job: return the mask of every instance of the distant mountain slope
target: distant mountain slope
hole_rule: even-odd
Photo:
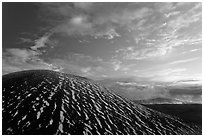
[[[144,104],[144,106],[145,106],[152,109],[156,110],[163,113],[178,117],[180,118],[187,123],[191,125],[198,126],[202,129],[202,104]]]
[[[143,79],[140,80],[139,78],[135,79],[131,78],[119,78],[115,79],[106,79],[98,81],[98,82],[102,84],[108,88],[113,92],[121,96],[131,100],[146,100],[154,98],[165,98],[170,99],[174,100],[175,103],[183,103],[181,102],[188,103],[202,103],[202,85],[196,84],[187,84],[183,82],[156,82],[150,81]],[[170,102],[170,100],[165,101]]]
[[[180,120],[137,104],[132,103],[118,96],[111,92],[106,88],[86,78],[76,76],[62,73],[45,70],[34,70],[30,71],[25,71],[8,74],[3,76],[2,117],[2,130],[3,134],[83,134],[161,134],[200,134],[198,131],[181,122]]]

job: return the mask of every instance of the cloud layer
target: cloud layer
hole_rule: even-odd
[[[38,8],[36,11],[38,13],[40,21],[45,23],[46,27],[41,27],[42,30],[36,34],[31,34],[31,38],[23,37],[19,38],[22,44],[26,44],[29,46],[21,47],[11,47],[3,49],[3,74],[26,69],[49,69],[67,72],[89,77],[97,77],[135,76],[149,77],[151,79],[159,80],[187,78],[192,74],[187,74],[189,67],[175,66],[182,64],[186,64],[190,62],[195,62],[200,60],[200,56],[192,56],[196,53],[201,51],[202,39],[201,23],[202,11],[202,3],[131,3],[127,2],[123,3],[83,3],[79,2],[75,3],[56,3],[35,3]],[[163,67],[159,66],[159,63],[162,63]],[[178,57],[183,55],[183,59]],[[85,44],[88,47],[84,48]]]

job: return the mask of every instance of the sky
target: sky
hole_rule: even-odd
[[[179,81],[201,81],[202,77],[202,3],[169,3],[165,2],[161,3],[153,3],[149,2],[143,3],[128,3],[124,2],[106,3],[79,3],[6,3],[4,2],[2,6],[2,32],[3,36],[2,41],[2,73],[5,74],[22,70],[37,69],[48,69],[83,76],[94,79],[102,79],[118,77],[139,77],[154,81],[170,82]]]

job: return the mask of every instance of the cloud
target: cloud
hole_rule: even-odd
[[[145,7],[142,8],[134,10],[123,10],[121,9],[122,11],[118,13],[109,14],[111,15],[107,17],[106,20],[109,21],[109,20],[113,23],[119,24],[119,25],[123,26],[127,26],[127,25],[132,23],[133,21],[142,19],[143,18],[148,16],[149,14],[150,16],[150,12],[151,10],[149,8]]]
[[[93,57],[78,53],[71,53],[67,56],[58,58],[52,58],[46,59],[46,61],[41,58],[41,55],[44,54],[42,50],[38,49],[42,47],[37,46],[39,47],[37,48],[15,48],[3,49],[3,57],[2,61],[3,69],[3,74],[5,74],[18,71],[34,69],[46,69],[68,73],[84,76],[91,78],[99,78],[103,76],[107,73],[107,69],[109,72],[113,71],[113,67],[116,67],[111,63],[113,62],[105,61],[98,57],[95,58]],[[33,47],[38,47],[34,45]]]
[[[149,99],[159,97],[169,97],[169,94],[167,89],[161,86],[157,86],[153,84],[149,84],[143,85],[137,82],[133,84],[129,83],[115,82],[110,81],[106,84],[105,82],[105,86],[109,88],[109,89],[117,94],[127,98],[131,100],[138,100]]]
[[[149,68],[141,70],[134,71],[134,76],[138,77],[142,77],[147,78],[152,81],[158,81],[169,82],[181,80],[187,80],[201,77],[198,74],[198,76],[190,74],[184,73],[189,70],[186,68],[166,68],[162,65],[163,66],[158,66],[153,68]]]
[[[158,2],[160,3],[155,3],[155,10],[156,10],[162,13],[170,12],[176,9],[175,3],[171,2]]]
[[[52,58],[46,59],[46,61],[41,58],[41,55],[45,53],[42,52],[38,47],[37,50],[33,50],[33,48],[11,48],[7,49],[3,49],[3,57],[2,61],[3,69],[3,74],[5,74],[18,71],[34,69],[47,69],[57,71],[59,71],[72,74],[84,76],[91,78],[98,78],[106,76],[108,76],[110,72],[114,72],[116,70],[118,71],[120,68],[120,64],[121,63],[116,60],[112,61],[104,61],[102,58],[89,56],[79,53],[71,53],[68,55],[64,57],[56,58]]]
[[[178,11],[173,11],[175,12],[171,12],[167,14],[164,15],[167,17],[167,18],[178,15],[181,13]]]
[[[38,57],[39,54],[41,54],[32,50],[26,49],[11,48],[13,49],[7,49],[3,50],[2,55],[3,53],[2,64],[2,74],[5,74],[18,71],[34,69],[47,69],[54,70],[53,66],[51,66]]]
[[[122,58],[126,60],[137,60],[150,59],[154,58],[155,59],[159,59],[156,57],[161,57],[166,55],[175,49],[182,46],[194,45],[202,43],[201,26],[201,18],[202,12],[201,3],[190,3],[188,6],[188,11],[186,7],[182,9],[178,8],[176,3],[154,3],[155,8],[151,9],[152,11],[151,16],[147,16],[138,21],[136,25],[131,25],[130,30],[133,38],[136,42],[131,47],[134,47],[130,50],[127,49],[130,47],[125,47],[117,50],[116,51],[117,56]],[[196,25],[192,25],[196,23]]]
[[[139,83],[138,82],[133,84],[129,83],[121,83],[117,82],[113,83],[109,82],[105,85],[114,92],[122,96],[132,100],[142,100],[156,98],[160,97],[161,98],[166,98],[177,99],[185,102],[201,103],[202,101],[202,97],[201,99],[202,93],[202,87],[198,86],[194,86],[182,87],[173,86],[171,87],[163,85],[158,85],[154,83],[150,83],[146,85],[142,85]]]
[[[23,38],[19,38],[19,43],[32,43],[33,41],[29,38],[25,38],[21,37]]]
[[[93,4],[94,3],[88,2],[76,2],[74,3],[73,3],[76,8],[82,9],[86,11],[90,9]]]
[[[190,10],[185,12],[177,8],[177,3],[151,3],[151,6],[147,4],[137,3],[66,3],[39,3],[39,14],[46,19],[51,26],[52,29],[35,41],[35,46],[31,47],[33,51],[47,46],[49,42],[52,35],[57,33],[61,33],[69,35],[86,35],[91,36],[97,39],[98,38],[112,39],[116,37],[120,37],[123,36],[119,33],[118,28],[122,28],[131,32],[132,37],[134,37],[136,46],[134,45],[116,50],[116,57],[121,58],[124,60],[133,60],[156,59],[165,56],[178,46],[185,45],[202,43],[201,35],[199,36],[195,35],[195,37],[181,34],[178,31],[185,27],[187,27],[192,23],[200,21],[201,14],[201,10],[200,4],[190,4]],[[116,71],[120,69],[120,64],[114,63]],[[142,46],[137,48],[136,45]],[[165,19],[165,21],[161,20]]]
[[[202,51],[202,48],[198,48],[194,49],[182,52],[181,54],[186,54],[198,51]]]
[[[87,73],[91,71],[91,67],[85,67],[87,68],[82,68],[81,71],[85,73]]]
[[[52,32],[50,32],[43,35],[43,36],[38,39],[37,38],[34,42],[34,46],[31,47],[32,50],[39,50],[37,49],[42,48],[48,46],[46,45],[49,41],[49,38],[52,34]]]
[[[187,27],[192,23],[199,21],[201,21],[202,13],[202,4],[200,3],[192,3],[190,4],[195,5],[189,9],[186,13],[182,14],[175,19],[172,19],[172,20],[168,22],[168,26],[172,28],[177,31],[183,28]]]
[[[19,70],[31,68],[45,68],[52,69],[84,75],[93,76],[97,74],[106,76],[111,73],[115,74],[121,72],[130,71],[137,67],[132,67],[127,63],[137,60],[156,60],[164,57],[171,53],[177,48],[181,46],[196,45],[201,45],[202,41],[201,22],[201,3],[191,3],[187,6],[183,3],[179,5],[179,3],[38,3],[39,9],[39,14],[42,20],[46,21],[48,27],[48,31],[39,37],[35,38],[35,40],[23,38],[20,40],[25,43],[34,43],[29,49],[25,48],[20,48],[6,49],[3,51],[4,71],[9,70],[11,71],[12,65],[15,70]],[[54,59],[50,57],[46,61],[42,59],[43,53],[46,52],[47,48],[56,45],[56,48],[61,48],[55,42],[54,43],[53,37],[60,38],[61,34],[68,36],[75,36],[78,38],[82,36],[89,36],[96,39],[100,38],[109,39],[113,39],[120,36],[122,39],[134,41],[120,46],[120,48],[113,48],[116,49],[114,57],[106,60],[96,57],[95,58],[81,53],[69,53],[69,56],[56,58]],[[154,76],[166,76],[175,74],[174,77],[179,77],[179,73],[184,71],[177,69],[170,69],[155,72]],[[180,60],[169,63],[172,65],[187,62],[191,60]],[[87,37],[83,37],[85,42]],[[195,49],[190,52],[196,51]],[[153,74],[147,74],[150,76]]]
[[[186,75],[180,72],[184,72],[185,71],[181,71],[179,72],[175,73],[177,72],[173,73],[171,74],[173,75],[163,75],[162,77],[162,75],[159,77],[156,76],[151,78],[151,80],[156,81],[169,82],[173,82],[186,79],[190,79],[194,78],[190,75]]]
[[[127,60],[137,60],[154,59],[156,57],[160,57],[164,56],[170,52],[171,52],[171,47],[151,47],[143,48],[139,49],[135,47],[129,47],[125,48],[119,49],[115,51],[118,57],[122,57],[122,59]]]
[[[114,70],[117,71],[121,68],[121,64],[122,62],[118,60],[113,60],[112,62]]]
[[[167,64],[168,65],[175,65],[183,63],[185,63],[197,60],[198,59],[200,58],[196,57],[195,58],[187,59],[174,61]]]
[[[7,57],[5,58],[10,60],[10,58],[11,58],[15,59],[12,61],[16,62],[14,61],[19,62],[17,61],[21,62],[34,61],[35,61],[39,59],[37,56],[41,53],[37,52],[36,52],[32,50],[26,49],[13,48],[9,49],[6,49],[4,53],[3,51],[3,57]]]
[[[50,24],[54,23],[53,27],[56,33],[65,33],[69,35],[87,35],[92,36],[96,38],[100,38],[103,37],[109,39],[121,36],[117,33],[116,29],[118,26],[127,28],[131,24],[136,20],[139,20],[147,16],[151,13],[149,8],[145,7],[140,8],[139,6],[134,6],[134,4],[126,3],[56,3],[43,3],[40,5],[41,11],[40,9],[40,14],[45,16],[46,20],[50,20]]]
[[[40,49],[43,48],[47,47],[47,45],[52,46],[53,46],[54,42],[56,45],[56,41],[52,40],[54,41],[49,40],[49,39],[52,34],[50,31],[49,33],[47,33],[41,37],[35,40],[21,38],[21,41],[24,43],[34,43],[32,44],[34,45],[29,48],[9,48],[3,49],[2,56],[2,64],[3,68],[2,73],[5,74],[17,71],[27,70],[34,69],[46,69],[58,71],[61,69],[57,67],[44,61],[40,56],[46,51]]]
[[[203,49],[193,49],[191,50],[189,51],[191,52],[193,52],[201,50]]]
[[[70,18],[71,19],[65,21],[61,24],[55,27],[55,33],[65,33],[69,35],[85,35],[89,34],[94,33],[92,28],[92,24],[89,22],[87,18],[89,18],[85,15],[77,15],[79,16],[74,16]]]
[[[81,66],[77,64],[75,64],[67,60],[62,59],[58,59],[57,58],[53,59],[50,59],[49,62],[55,66],[57,66],[61,67],[61,71],[64,72],[71,74],[80,75],[82,75],[83,69],[82,71],[82,66]]]
[[[38,13],[48,21],[52,28],[53,33],[64,33],[68,35],[87,35],[91,36],[95,38],[101,38],[112,39],[116,37],[120,37],[121,35],[118,30],[118,28],[125,28],[124,30],[131,31],[134,36],[137,45],[141,45],[140,40],[147,42],[143,47],[144,48],[149,47],[146,51],[155,50],[150,52],[147,56],[148,57],[164,55],[172,48],[180,45],[200,43],[201,41],[201,36],[195,36],[194,40],[192,36],[188,36],[184,35],[179,32],[182,28],[185,28],[195,22],[201,21],[201,3],[190,3],[189,10],[181,9],[176,6],[181,6],[186,4],[172,3],[153,3],[149,4],[137,3],[90,3],[88,2],[84,3],[43,3],[39,4],[40,9]],[[42,37],[41,42],[46,41],[46,34],[45,37]],[[155,39],[149,38],[151,37],[155,37]],[[129,57],[132,58],[138,58],[136,57]],[[38,45],[44,45],[39,43]],[[142,59],[147,57],[141,57]]]
[[[123,64],[120,60],[115,59],[107,60],[103,60],[103,59],[98,57],[94,57],[86,55],[79,53],[71,53],[68,55],[63,57],[55,58],[51,58],[49,59],[49,63],[54,65],[55,66],[61,67],[61,71],[68,73],[76,74],[77,75],[86,76],[90,78],[94,78],[94,79],[106,76],[109,76],[111,72],[111,76],[118,76],[118,71],[121,71],[121,76],[122,74],[122,73],[128,70],[132,67],[132,64],[130,65]]]
[[[153,9],[152,8],[153,12],[151,17],[141,19],[142,23],[136,22],[140,25],[132,26],[131,30],[134,36],[135,44],[130,47],[124,47],[115,51],[117,56],[125,60],[138,60],[153,59],[157,59],[164,56],[169,54],[172,51],[178,47],[198,44],[202,43],[201,29],[198,30],[201,19],[201,7],[200,3],[192,3],[189,5],[190,10],[185,11],[177,8],[175,3],[155,3],[157,8]],[[193,23],[199,23],[195,26],[192,26]],[[155,13],[156,10],[162,13]],[[160,18],[156,20],[159,16]],[[167,17],[169,19],[164,19]]]
[[[177,86],[171,86],[167,87],[169,90],[169,94],[171,97],[186,101],[191,102],[198,103],[202,103],[202,86],[196,85],[189,85],[187,86],[181,85]]]
[[[186,71],[186,68],[180,68],[172,69],[170,68],[168,69],[157,71],[155,73],[156,76],[166,76],[171,74],[172,75],[176,75],[181,73],[179,72],[183,72]]]
[[[49,60],[48,62],[54,66],[57,66],[62,72],[69,73],[77,75],[85,76],[91,78],[98,78],[107,73],[107,69],[109,71],[113,71],[111,62],[107,62],[102,59],[98,57],[95,58],[91,56],[86,55],[79,53],[71,53],[68,55],[63,57],[57,58],[49,58]]]

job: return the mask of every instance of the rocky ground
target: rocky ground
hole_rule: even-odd
[[[2,117],[3,115],[2,124],[2,128],[3,134],[36,134],[40,135],[45,134],[49,135],[52,134],[110,134],[141,134],[139,135],[148,134],[200,134],[200,132],[184,123],[178,119],[150,109],[141,105],[133,103],[116,95],[101,85],[96,83],[93,81],[86,78],[76,76],[47,70],[34,70],[30,71],[25,71],[8,74],[3,76]]]

